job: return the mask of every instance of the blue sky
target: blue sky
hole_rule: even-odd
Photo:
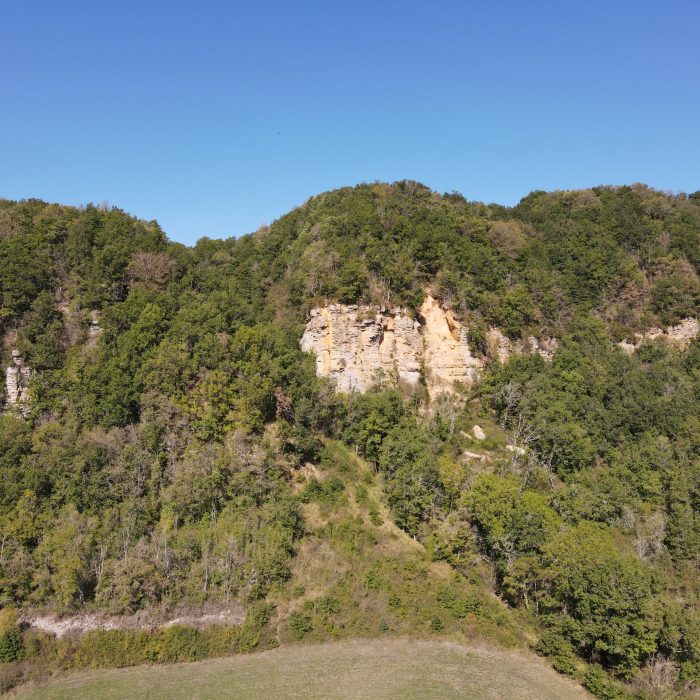
[[[0,0],[0,196],[14,199],[34,197],[70,204],[107,201],[145,219],[157,219],[172,238],[189,243],[202,236],[227,237],[252,231],[321,191],[362,181],[416,179],[439,191],[458,190],[470,199],[512,204],[533,189],[557,189],[641,181],[664,190],[700,190],[700,3],[695,0],[637,1],[423,2],[386,0],[343,2],[190,2],[122,1],[113,3]]]

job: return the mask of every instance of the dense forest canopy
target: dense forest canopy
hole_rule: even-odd
[[[457,193],[438,194],[415,182],[361,185],[322,194],[253,234],[229,240],[200,240],[192,249],[170,241],[156,222],[140,221],[118,210],[0,200],[0,329],[6,368],[15,349],[32,372],[27,416],[11,408],[0,417],[0,612],[48,609],[61,615],[91,609],[117,615],[189,605],[240,603],[260,634],[272,617],[295,638],[408,630],[398,620],[416,620],[414,631],[436,633],[489,607],[456,588],[438,590],[427,619],[418,609],[407,613],[400,588],[370,555],[386,505],[395,524],[423,544],[430,560],[449,563],[465,586],[497,592],[519,624],[536,631],[536,646],[561,671],[579,676],[599,696],[610,697],[661,669],[679,692],[700,682],[700,341],[684,349],[653,340],[627,355],[616,343],[648,329],[700,317],[700,193],[668,195],[640,185],[530,194],[513,208],[470,202]],[[498,326],[512,338],[546,334],[561,340],[552,363],[532,354],[493,363],[462,401],[426,406],[425,391],[389,386],[360,395],[338,396],[298,346],[308,309],[329,301],[395,304],[417,311],[427,288],[463,318],[478,349],[489,326]],[[312,504],[330,514],[349,493],[369,519],[325,525],[315,533],[339,551],[369,563],[362,593],[385,601],[383,627],[355,627],[343,615],[359,606],[348,590],[284,614],[270,611],[291,584],[293,563],[311,534],[303,509]],[[0,655],[6,662],[30,655],[38,643],[2,619]],[[350,480],[355,452],[372,468],[356,483]],[[484,450],[489,459],[478,467],[462,458],[466,448]],[[487,440],[477,445],[470,432],[475,420],[487,427]],[[321,476],[300,481],[310,466]],[[524,449],[507,451],[519,438]]]

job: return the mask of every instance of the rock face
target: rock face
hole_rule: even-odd
[[[11,352],[12,360],[12,364],[6,368],[6,379],[5,383],[6,393],[6,404],[7,408],[15,406],[19,408],[20,412],[24,415],[28,414],[30,396],[28,386],[32,373],[32,369],[25,365],[19,351],[15,349]]]
[[[302,350],[316,353],[317,374],[335,379],[339,391],[348,392],[355,390],[361,392],[385,378],[396,378],[410,384],[416,384],[420,377],[422,345],[418,322],[411,318],[404,309],[335,304],[312,310],[301,343]]]
[[[413,385],[419,383],[422,371],[431,399],[442,393],[453,393],[457,384],[471,385],[485,364],[485,360],[472,353],[467,340],[468,328],[431,296],[427,294],[417,319],[412,319],[405,308],[333,304],[312,310],[301,342],[302,350],[315,353],[317,374],[334,379],[338,390],[345,392],[356,391],[362,392],[384,380],[398,380]],[[545,342],[534,339],[536,346],[521,348],[494,329],[500,350],[495,356],[503,360],[514,352],[533,351],[548,355],[556,346],[556,341],[548,341],[546,348],[540,345]]]
[[[687,318],[682,320],[679,324],[663,329],[657,327],[651,328],[643,333],[636,333],[632,342],[624,340],[617,344],[625,353],[629,354],[635,351],[644,341],[648,340],[663,339],[673,344],[684,348],[697,337],[700,332],[700,322],[694,318]]]
[[[472,354],[467,341],[467,327],[462,325],[454,316],[451,310],[446,310],[431,296],[427,295],[420,309],[420,316],[423,322],[422,330],[423,340],[423,353],[426,381],[431,398],[440,393],[448,393],[452,391],[456,383],[471,385],[479,372],[484,366],[484,361]]]

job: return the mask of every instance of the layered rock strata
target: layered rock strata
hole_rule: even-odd
[[[418,383],[423,372],[430,397],[453,392],[458,384],[471,385],[485,365],[485,360],[472,352],[467,339],[468,327],[430,295],[426,295],[416,320],[404,308],[334,304],[312,309],[301,343],[302,350],[315,353],[317,374],[335,380],[337,389],[344,392],[363,391],[385,380],[398,380],[413,385]],[[531,339],[528,344],[511,342],[498,329],[491,329],[488,343],[493,346],[492,356],[504,360],[514,352],[537,352],[550,359],[557,341]]]
[[[404,309],[334,304],[312,310],[301,343],[302,350],[315,353],[317,374],[334,379],[338,390],[345,392],[356,391],[362,392],[386,378],[395,378],[414,385],[420,380],[422,349],[419,323],[410,317]]]

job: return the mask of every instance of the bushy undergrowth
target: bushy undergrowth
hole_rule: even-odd
[[[700,343],[681,350],[656,341],[625,355],[616,341],[700,315],[700,195],[666,195],[641,186],[530,194],[513,209],[471,202],[454,193],[441,196],[414,182],[363,185],[322,194],[255,234],[225,241],[200,240],[192,249],[168,241],[156,222],[140,222],[122,212],[0,200],[0,322],[5,366],[15,348],[32,371],[26,417],[14,409],[0,416],[0,604],[5,610],[50,607],[57,615],[92,610],[118,615],[190,604],[256,604],[287,597],[288,586],[306,586],[304,608],[275,614],[282,639],[397,633],[445,634],[478,630],[495,638],[523,638],[522,619],[541,635],[540,651],[602,695],[667,663],[677,688],[693,688],[700,676],[700,625],[696,582],[700,543]],[[298,348],[306,310],[328,301],[401,304],[416,312],[427,288],[466,321],[475,353],[485,353],[487,328],[498,325],[512,339],[545,334],[561,340],[552,363],[531,354],[492,366],[462,404],[447,402],[427,408],[424,389],[391,388],[343,398],[315,374],[314,360]],[[105,633],[79,643],[36,640],[11,624],[0,632],[0,658],[15,670],[34,663],[41,648],[70,664],[174,659],[250,646],[242,632]],[[333,552],[336,576],[320,591],[294,580],[305,546]],[[392,533],[426,549],[398,557]],[[485,441],[469,438],[475,420],[489,427]],[[438,567],[451,567],[455,578],[436,579]],[[319,474],[295,490],[309,466]],[[484,461],[469,461],[464,450],[483,453]],[[363,471],[353,460],[353,451],[371,467]]]

